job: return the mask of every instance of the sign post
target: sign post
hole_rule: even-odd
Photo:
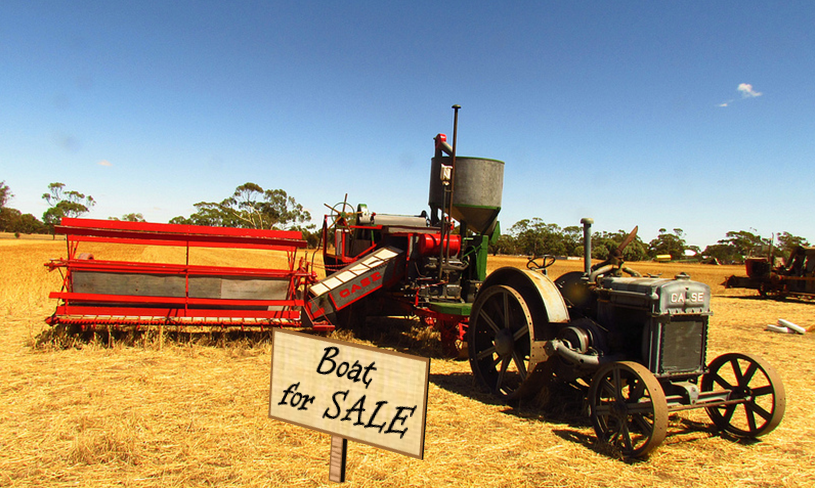
[[[347,451],[347,439],[332,434],[331,441],[331,446],[329,468],[329,481],[340,483],[345,482]]]
[[[352,440],[413,457],[423,459],[430,359],[273,328],[272,365],[271,369],[269,417],[332,435],[330,481],[344,480],[347,440]]]

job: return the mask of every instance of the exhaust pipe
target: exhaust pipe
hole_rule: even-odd
[[[581,223],[583,224],[584,244],[584,276],[588,278],[591,273],[591,257],[592,253],[591,242],[591,227],[594,222],[592,218],[582,218]]]

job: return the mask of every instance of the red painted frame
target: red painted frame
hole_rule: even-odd
[[[187,325],[250,326],[302,326],[300,315],[307,289],[316,279],[304,256],[297,261],[297,250],[307,246],[300,232],[290,231],[246,229],[70,218],[63,218],[61,224],[55,227],[55,232],[66,236],[68,259],[53,260],[45,265],[51,270],[64,268],[62,289],[48,296],[60,300],[55,312],[47,321],[51,326],[61,323],[91,326],[96,324],[117,325]],[[115,295],[100,293],[77,293],[73,291],[73,271],[86,271],[125,274],[130,273],[183,276],[185,280],[185,297],[130,295]],[[269,278],[288,281],[286,299],[259,299],[198,298],[189,296],[190,276],[213,276]],[[80,242],[175,246],[186,248],[186,264],[152,263],[82,259],[77,256]],[[269,269],[189,265],[189,250],[195,247],[250,249],[285,251],[288,262],[288,269]],[[283,309],[268,310],[272,306]]]

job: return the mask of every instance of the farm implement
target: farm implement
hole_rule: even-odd
[[[62,290],[50,293],[50,297],[60,300],[56,310],[46,321],[51,325],[64,324],[92,328],[96,326],[139,326],[160,325],[240,327],[300,326],[300,315],[303,304],[302,291],[317,279],[309,270],[304,256],[297,260],[297,251],[307,246],[300,232],[241,229],[153,223],[64,218],[54,231],[66,236],[67,258],[54,260],[45,265],[51,270],[60,270],[63,276]],[[243,249],[282,253],[287,266],[277,269],[196,265],[190,263],[190,253],[202,248],[218,248],[230,251]],[[184,263],[120,261],[98,259],[92,254],[78,251],[81,243],[90,243],[145,246],[172,246],[183,252]],[[329,324],[314,326],[322,330],[333,329]]]
[[[727,288],[744,288],[757,290],[762,297],[780,299],[791,297],[810,299],[815,298],[815,247],[798,246],[791,251],[785,264],[774,266],[772,252],[770,257],[752,257],[746,258],[745,263],[747,277],[732,275],[724,283]]]

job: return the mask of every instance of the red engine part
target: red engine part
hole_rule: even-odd
[[[418,245],[419,253],[423,256],[427,256],[438,255],[440,252],[441,238],[442,239],[440,234],[422,234],[418,236]],[[447,247],[449,246],[450,255],[457,255],[461,249],[461,235],[450,235],[445,238],[445,247],[444,252],[447,252]]]

